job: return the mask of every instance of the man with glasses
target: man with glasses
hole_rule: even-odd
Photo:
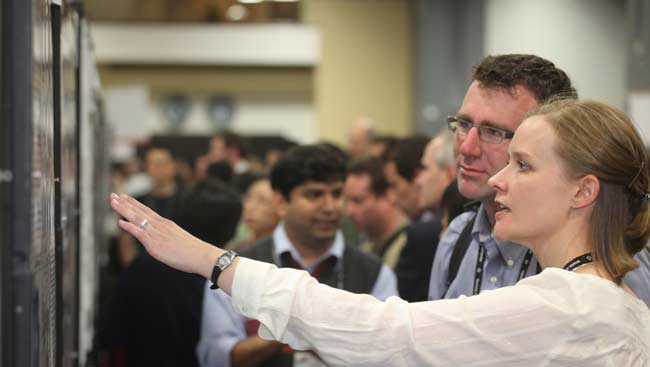
[[[577,94],[565,72],[549,61],[533,55],[502,55],[486,57],[473,71],[472,82],[466,94],[459,112],[448,118],[448,127],[454,134],[454,153],[456,157],[458,187],[461,195],[481,203],[478,211],[464,213],[452,221],[447,231],[440,241],[434,259],[429,288],[429,299],[456,298],[462,295],[470,296],[486,289],[494,289],[515,284],[518,280],[538,273],[541,269],[530,251],[524,247],[514,243],[496,241],[492,235],[495,211],[494,192],[488,184],[488,179],[504,167],[508,161],[507,149],[515,130],[529,112],[548,100],[558,98],[577,98]],[[642,252],[636,257],[642,264],[642,268],[628,274],[625,281],[645,303],[650,303],[650,293],[647,288],[650,283],[650,271],[644,264],[648,264],[648,253]]]

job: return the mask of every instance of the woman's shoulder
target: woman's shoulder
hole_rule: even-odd
[[[631,294],[622,287],[609,280],[598,277],[594,275],[571,272],[557,268],[548,268],[538,275],[524,279],[515,286],[537,294],[552,303],[563,308],[569,312],[582,316],[591,316],[599,322],[617,324],[634,323],[644,326],[649,339],[650,337],[650,310],[646,304],[638,298]]]

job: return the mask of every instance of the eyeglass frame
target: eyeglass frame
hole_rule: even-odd
[[[461,137],[467,136],[472,128],[476,127],[478,130],[479,139],[484,142],[491,144],[498,144],[504,140],[512,139],[514,132],[507,130],[485,125],[478,125],[454,115],[449,115],[447,118],[447,124],[449,129],[452,133]],[[491,136],[497,140],[489,140],[485,131],[489,131],[499,133],[496,135],[492,134]],[[470,125],[465,128],[457,125],[460,123],[464,123]],[[461,132],[464,128],[466,132]]]

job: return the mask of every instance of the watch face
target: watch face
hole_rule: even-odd
[[[226,256],[221,256],[218,260],[218,265],[223,271],[223,268],[230,264],[231,260],[230,257]]]

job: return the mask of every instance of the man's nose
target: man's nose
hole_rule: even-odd
[[[325,194],[323,198],[323,208],[326,210],[336,210],[337,206],[341,205],[341,198],[332,194]]]
[[[464,155],[475,156],[480,156],[481,152],[480,139],[479,132],[478,128],[472,127],[467,133],[462,142],[459,149],[460,153]]]

